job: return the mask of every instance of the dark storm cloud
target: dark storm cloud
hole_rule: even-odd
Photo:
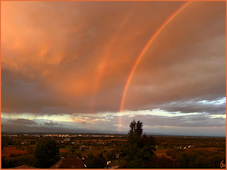
[[[129,125],[130,123],[133,119],[142,121],[143,122],[145,126],[156,127],[156,126],[163,127],[167,126],[168,127],[187,127],[195,127],[199,128],[204,127],[222,127],[224,128],[226,124],[225,122],[225,118],[210,118],[205,115],[201,114],[201,115],[180,116],[168,117],[168,118],[165,116],[145,115],[136,115],[133,117],[123,116],[122,118],[122,122]]]
[[[220,104],[203,103],[196,101],[179,101],[181,102],[170,103],[164,104],[166,105],[161,106],[161,109],[166,110],[172,112],[177,112],[177,111],[185,113],[195,112],[199,112],[211,114],[217,114],[225,115],[226,113],[226,104],[225,102]]]
[[[122,113],[121,118],[121,126],[124,125],[123,128],[124,129],[128,130],[130,124],[133,119],[137,120],[141,120],[144,124],[146,126],[160,126],[181,127],[225,127],[226,122],[224,121],[226,120],[223,116],[221,117],[215,117],[215,115],[211,115],[207,113],[198,113],[194,114],[178,112],[167,112],[166,110],[166,113],[171,113],[171,116],[167,114],[167,115],[160,113],[160,110],[148,111],[144,111],[140,110],[136,112],[127,112]],[[97,126],[104,126],[105,128],[106,124],[110,129],[115,129],[119,124],[119,119],[117,114],[108,113],[102,114],[88,114],[74,115],[74,118],[75,122],[82,120],[86,120],[86,121],[89,125],[93,120]],[[156,111],[159,115],[153,115]]]
[[[72,125],[71,123],[68,127],[67,124],[64,126],[62,126],[62,124],[51,121],[52,120],[48,121],[38,119],[34,119],[34,121],[27,119],[14,119],[2,118],[2,132],[27,133],[33,132],[36,133],[40,132],[45,133],[74,133],[78,131],[82,133],[84,133],[89,132],[85,130],[87,129],[82,129],[79,127],[73,127],[72,129]],[[37,122],[42,122],[38,124]]]
[[[149,39],[166,19],[185,2],[3,2],[2,7],[2,102],[2,112],[9,113],[57,114],[88,113],[95,113],[109,111],[118,112],[125,83],[136,59]],[[204,100],[213,100],[225,96],[225,2],[193,2],[168,25],[149,48],[137,68],[128,90],[124,109],[132,110],[147,109],[154,109],[151,105],[169,111],[192,112],[206,112],[212,114],[224,114],[224,104],[217,106],[208,106],[183,101],[198,99]],[[176,104],[167,104],[175,101],[179,102]]]
[[[31,127],[26,125],[18,124],[13,124],[7,123],[5,124],[4,124],[2,128],[2,132],[6,132],[21,133],[21,132],[24,133],[32,133],[30,132],[37,133],[41,132],[44,133],[57,133],[55,132],[63,133],[67,133],[74,132],[70,129],[58,128],[53,128],[42,126],[35,126]]]
[[[48,107],[49,108],[54,108],[49,110],[54,111],[57,113],[62,111],[62,107],[64,107],[68,105],[61,99],[63,98],[55,97],[56,96],[49,88],[47,89],[39,82],[30,80],[25,78],[19,74],[13,73],[8,71],[3,68],[1,72],[2,72],[2,78],[1,76],[2,84],[2,106],[3,104],[2,112],[14,112],[18,113],[29,112],[35,113],[39,112],[48,113]],[[35,95],[35,100],[34,98]]]
[[[29,122],[31,121],[27,119],[19,120],[9,119],[5,119],[3,123],[2,121],[2,132],[22,133],[86,133],[90,132],[99,133],[103,132],[103,129],[105,128],[101,128],[102,130],[101,132],[100,129],[95,129],[91,127],[92,126],[86,128],[82,128],[79,126],[75,126],[75,123],[64,123],[64,126],[61,126],[63,125],[59,123],[55,123],[51,121],[47,122],[44,121],[46,120],[38,120],[34,119],[34,121],[41,122],[43,122],[41,124],[33,123]]]
[[[24,126],[29,125],[36,125],[37,123],[31,120],[25,119],[14,119],[16,120],[11,120],[7,121],[11,124],[13,124],[26,125]]]

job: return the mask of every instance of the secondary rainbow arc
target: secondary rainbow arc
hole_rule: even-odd
[[[102,77],[103,74],[106,68],[105,63],[110,57],[111,53],[111,52],[114,48],[114,43],[116,43],[117,39],[117,35],[121,32],[130,19],[133,13],[134,7],[135,9],[135,3],[130,9],[126,16],[123,18],[119,27],[115,33],[114,32],[113,38],[109,41],[107,47],[109,44],[110,48],[111,49],[106,48],[104,52],[104,56],[101,60],[99,64],[100,64],[100,69],[99,67],[97,78],[95,82],[94,83],[94,88],[91,101],[91,105],[90,112],[93,112],[94,107],[95,103],[95,98],[99,88]]]

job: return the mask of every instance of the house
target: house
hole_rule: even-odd
[[[115,156],[116,159],[119,159],[120,157],[120,153],[116,153]]]
[[[225,162],[225,160],[222,160],[220,163],[220,168],[225,168],[226,167]]]
[[[91,150],[92,147],[90,146],[81,145],[80,148],[80,150],[84,151],[82,150],[89,150],[87,149]]]
[[[107,167],[111,162],[112,161],[107,161]]]
[[[37,168],[26,165],[22,165],[20,166],[15,167],[12,169],[35,169]]]
[[[52,166],[51,169],[55,169],[62,168],[64,169],[69,168],[77,169],[75,168],[82,169],[87,167],[81,159],[77,157],[78,158],[61,158],[61,160]]]
[[[119,162],[115,161],[114,162],[110,162],[107,166],[106,168],[109,169],[116,169],[120,167]]]

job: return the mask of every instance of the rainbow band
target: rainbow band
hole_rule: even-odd
[[[119,114],[122,112],[128,88],[134,73],[140,61],[147,50],[151,44],[160,33],[171,21],[172,20],[185,8],[191,3],[190,1],[185,3],[182,6],[172,14],[161,26],[154,34],[147,43],[137,58],[137,59],[129,75],[126,83],[124,88],[123,95],[122,95],[120,107],[119,112],[120,112]],[[120,131],[121,115],[119,115],[118,121],[118,131]]]
[[[94,88],[91,101],[91,105],[90,112],[92,113],[94,108],[95,102],[95,98],[99,88],[103,73],[105,71],[105,67],[106,67],[105,63],[110,57],[112,49],[113,51],[113,46],[117,39],[117,35],[119,35],[119,34],[125,26],[125,25],[131,17],[133,13],[133,11],[135,7],[135,5],[133,5],[127,14],[123,19],[119,27],[112,37],[113,37],[108,43],[109,47],[110,46],[112,47],[109,49],[106,48],[105,53],[104,51],[104,56],[101,61],[100,68],[98,71],[97,79],[96,80],[94,84]]]

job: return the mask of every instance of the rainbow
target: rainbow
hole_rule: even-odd
[[[172,14],[159,28],[152,36],[147,43],[137,58],[133,67],[127,79],[122,96],[119,110],[118,127],[118,131],[120,131],[121,115],[120,115],[123,109],[126,95],[127,93],[128,88],[134,73],[140,61],[144,55],[151,44],[161,32],[180,12],[188,6],[191,2],[190,1],[185,3],[182,6]]]
[[[112,39],[108,42],[107,47],[105,49],[103,57],[99,63],[98,74],[95,82],[94,83],[93,93],[92,96],[91,101],[91,105],[90,112],[92,113],[94,109],[95,102],[95,98],[99,88],[103,73],[104,72],[106,67],[106,63],[110,56],[114,46],[114,43],[116,43],[117,39],[118,36],[130,19],[133,13],[134,7],[135,9],[135,3],[130,9],[128,13],[123,18],[119,27],[115,32]]]

